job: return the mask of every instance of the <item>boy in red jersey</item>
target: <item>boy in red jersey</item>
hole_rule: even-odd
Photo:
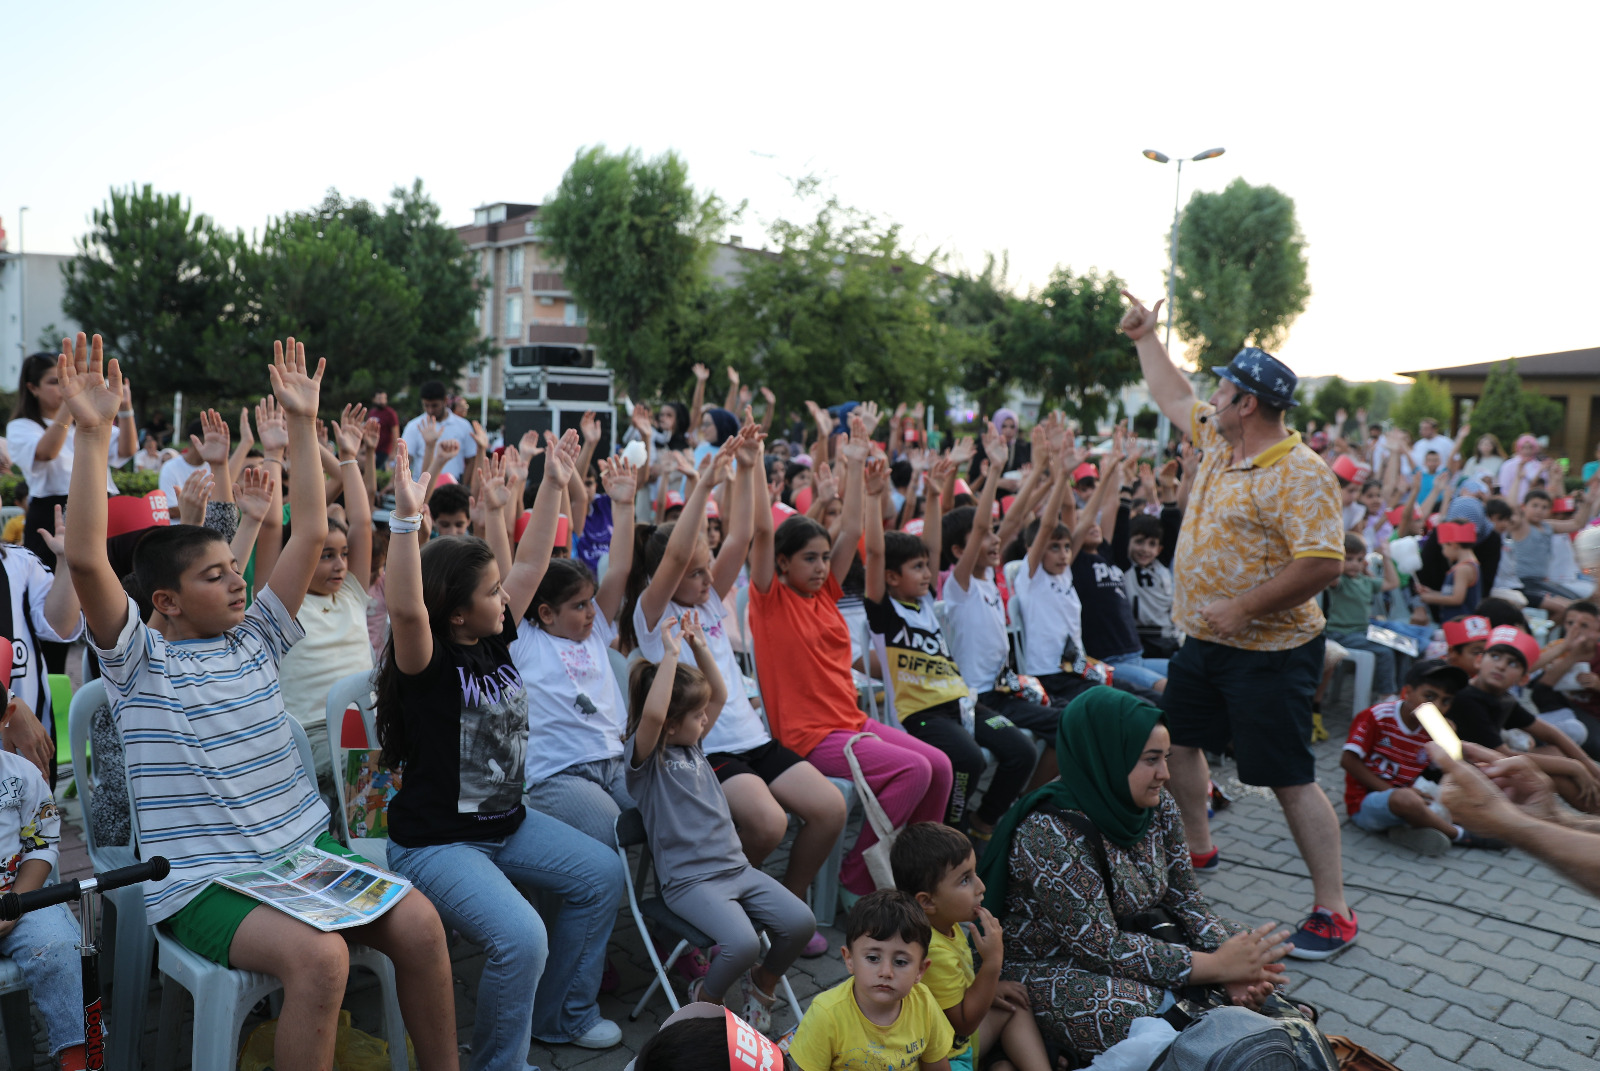
[[[1466,672],[1443,661],[1420,661],[1410,668],[1399,698],[1379,703],[1355,716],[1340,762],[1346,774],[1345,806],[1353,824],[1371,833],[1388,833],[1390,839],[1431,857],[1446,854],[1450,847],[1504,848],[1500,843],[1477,837],[1452,822],[1447,810],[1412,787],[1430,763],[1424,747],[1431,739],[1413,712],[1422,703],[1430,703],[1447,713],[1454,695],[1468,684]]]

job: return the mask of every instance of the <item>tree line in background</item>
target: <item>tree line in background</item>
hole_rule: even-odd
[[[990,257],[979,271],[947,270],[940,251],[918,256],[897,227],[823,195],[812,178],[795,183],[812,215],[767,224],[775,250],[741,250],[734,270],[712,273],[714,245],[745,209],[693,189],[685,163],[671,151],[653,159],[597,146],[580,151],[538,216],[543,240],[588,316],[604,359],[634,398],[675,397],[686,390],[694,363],[737,370],[746,383],[772,388],[787,411],[809,398],[925,401],[939,411],[956,388],[989,413],[1018,387],[1087,424],[1122,416],[1116,394],[1141,377],[1134,349],[1118,332],[1123,281],[1113,273],[1057,267],[1044,285],[1022,293],[1008,283],[1005,257]],[[428,378],[453,379],[498,348],[477,326],[486,279],[418,181],[381,207],[331,191],[320,205],[270,221],[260,234],[224,230],[181,197],[143,187],[113,190],[66,270],[66,314],[101,332],[131,378],[141,405],[185,390],[191,405],[235,405],[259,393],[259,364],[273,339],[292,334],[329,359],[328,398],[365,397],[377,386],[399,391]],[[1245,343],[1277,345],[1308,298],[1304,244],[1288,196],[1238,180],[1217,194],[1196,193],[1184,210],[1177,279],[1177,326],[1205,367],[1224,362]]]
[[[745,208],[693,190],[683,161],[671,151],[651,160],[632,150],[613,154],[598,146],[580,151],[557,191],[540,209],[540,231],[573,294],[588,312],[592,334],[622,384],[635,398],[673,396],[685,391],[694,362],[737,370],[744,382],[770,387],[786,410],[809,398],[925,401],[940,411],[951,388],[963,389],[983,412],[993,411],[1017,386],[1087,424],[1111,416],[1119,389],[1141,378],[1133,346],[1118,333],[1123,281],[1111,273],[1057,267],[1046,284],[1021,294],[1007,283],[1005,258],[990,257],[981,271],[946,271],[939,251],[919,256],[907,245],[899,227],[821,195],[815,179],[797,181],[796,194],[816,206],[811,217],[768,224],[777,249],[738,251],[738,269],[715,278],[708,270],[713,244]],[[1195,194],[1184,213],[1178,277],[1179,334],[1194,343],[1204,367],[1225,361],[1246,343],[1277,344],[1309,297],[1304,250],[1291,199],[1269,187],[1252,187],[1240,180],[1218,194]]]
[[[259,397],[262,367],[273,341],[293,334],[329,360],[323,396],[331,399],[364,398],[377,388],[398,390],[431,377],[449,380],[494,351],[475,323],[480,302],[476,264],[418,181],[409,188],[397,187],[383,208],[330,191],[320,205],[270,221],[260,235],[225,230],[179,195],[157,193],[149,186],[112,190],[107,203],[93,214],[91,231],[79,241],[77,256],[65,266],[64,312],[104,336],[108,355],[119,358],[140,403],[164,404],[174,391],[185,391],[191,413],[196,405],[235,406]]]

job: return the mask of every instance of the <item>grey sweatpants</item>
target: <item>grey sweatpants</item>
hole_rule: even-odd
[[[747,866],[731,874],[713,876],[665,891],[662,896],[669,908],[721,946],[703,982],[706,997],[721,1002],[728,990],[756,962],[761,952],[757,926],[766,932],[772,945],[762,966],[780,976],[797,959],[815,931],[816,921],[810,909],[776,880],[760,870]]]
[[[576,764],[551,777],[528,786],[524,795],[525,805],[561,821],[612,848],[616,847],[615,820],[622,810],[638,806],[627,791],[625,783],[625,760],[619,756],[603,760]]]

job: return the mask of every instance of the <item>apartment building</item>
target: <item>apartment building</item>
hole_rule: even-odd
[[[590,341],[586,316],[562,281],[560,266],[545,253],[538,226],[539,205],[495,202],[475,209],[473,224],[456,228],[463,243],[479,258],[479,274],[489,282],[477,315],[480,328],[497,346],[496,358],[490,362],[487,387],[492,396],[504,395],[504,353],[513,347],[538,346],[555,348],[542,355],[551,364],[593,364],[594,347]],[[460,386],[467,395],[479,395],[485,386],[476,372],[470,369]]]

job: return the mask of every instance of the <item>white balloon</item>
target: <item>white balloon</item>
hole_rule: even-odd
[[[627,444],[623,451],[624,458],[637,468],[644,465],[648,457],[648,451],[643,442],[636,440]]]
[[[1600,573],[1600,526],[1591,525],[1580,532],[1574,538],[1574,553],[1578,567],[1586,572]]]

